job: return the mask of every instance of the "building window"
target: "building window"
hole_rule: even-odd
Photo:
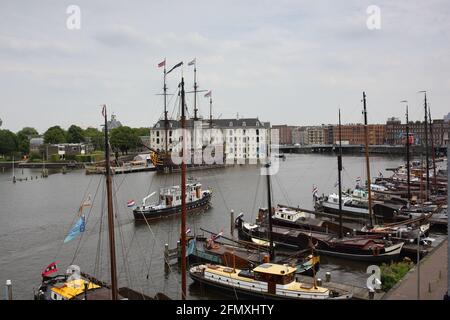
[[[172,136],[172,131],[170,130],[169,132],[169,136]]]
[[[231,120],[229,123],[230,128],[231,127],[233,126],[233,122]]]
[[[246,126],[246,122],[245,121],[242,123],[242,126],[244,126],[245,127]],[[245,131],[245,130],[244,130]],[[245,133],[245,132],[244,133]]]
[[[256,129],[256,135],[259,135],[259,129]]]
[[[157,145],[158,144],[160,143],[160,139],[158,137],[156,140]]]
[[[158,130],[156,133],[157,137],[161,136],[160,135],[160,132]]]

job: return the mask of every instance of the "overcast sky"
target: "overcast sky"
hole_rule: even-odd
[[[198,82],[201,89],[213,91],[213,115],[223,117],[254,117],[276,124],[307,125],[337,122],[337,111],[340,106],[344,123],[361,122],[361,91],[366,90],[369,122],[382,124],[391,116],[404,118],[404,109],[399,100],[409,99],[412,121],[423,117],[423,96],[416,91],[427,90],[433,118],[441,118],[450,111],[450,4],[448,0],[368,1],[361,0],[347,1],[232,0],[182,1],[60,1],[12,1],[0,0],[0,116],[4,128],[16,131],[25,126],[33,126],[40,131],[57,124],[66,128],[71,124],[98,127],[101,122],[101,104],[105,103],[123,124],[135,127],[152,125],[162,114],[163,100],[158,94],[162,88],[162,70],[156,67],[166,56],[168,67],[183,60],[187,91],[193,88],[193,70],[186,63],[195,57],[198,65]],[[66,8],[73,3],[81,8],[81,30],[68,30]],[[369,30],[366,24],[368,17],[366,10],[369,5],[377,5],[381,10],[381,30]],[[169,92],[174,93],[181,74],[181,68],[168,75]],[[198,98],[202,115],[208,116],[208,100],[201,94]],[[170,97],[169,112],[175,109],[175,97]],[[193,100],[191,94],[187,99],[191,109]]]

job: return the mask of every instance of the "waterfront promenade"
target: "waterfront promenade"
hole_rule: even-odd
[[[445,240],[438,248],[422,260],[420,267],[420,300],[443,300],[443,297],[447,290],[447,240]],[[416,267],[408,273],[391,291],[384,295],[383,300],[417,300],[417,275],[418,277],[417,267]]]

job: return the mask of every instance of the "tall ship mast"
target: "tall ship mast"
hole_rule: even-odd
[[[364,91],[363,94],[363,109],[364,119],[365,141],[365,154],[366,160],[367,182],[368,200],[369,222],[369,228],[372,228],[374,226],[373,219],[372,196],[371,191],[371,178],[370,173],[369,150],[368,127],[367,115],[366,104],[366,95]]]

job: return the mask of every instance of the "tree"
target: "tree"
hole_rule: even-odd
[[[44,142],[46,143],[53,144],[57,144],[66,142],[66,135],[64,130],[59,126],[53,126],[48,129],[44,134]]]
[[[68,130],[67,133],[67,142],[72,143],[80,143],[85,141],[83,129],[80,127],[76,125],[71,125]]]
[[[129,150],[135,148],[138,144],[139,140],[139,136],[129,127],[125,126],[121,126],[110,131],[110,140],[111,146],[115,151],[119,150],[123,153],[127,154]]]
[[[103,133],[97,129],[92,127],[88,127],[84,132],[84,136],[85,140],[86,141],[90,142],[93,146],[95,150],[104,150],[104,133]]]
[[[140,128],[132,128],[132,129],[136,134],[138,136],[149,136],[150,134],[150,130],[151,129],[142,127]]]
[[[29,154],[30,150],[30,139],[39,135],[36,129],[31,127],[24,127],[19,131],[17,132],[18,146],[18,150],[23,154]]]
[[[12,132],[8,130],[0,130],[0,154],[2,155],[6,155],[11,153],[17,151],[18,147],[18,140],[16,135]]]

